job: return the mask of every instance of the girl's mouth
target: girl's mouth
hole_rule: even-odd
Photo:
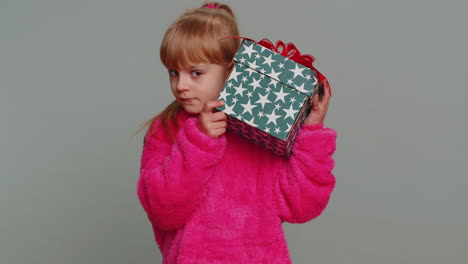
[[[182,98],[180,99],[184,102],[190,102],[194,99],[192,98]]]

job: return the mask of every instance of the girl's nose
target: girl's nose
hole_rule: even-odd
[[[185,91],[189,89],[189,78],[184,74],[180,74],[179,77],[177,84],[177,90],[180,91]]]

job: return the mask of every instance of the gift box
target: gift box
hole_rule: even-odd
[[[289,156],[297,133],[310,110],[312,97],[317,92],[317,73],[313,70],[254,42],[250,40],[244,39],[234,58],[234,66],[217,100],[223,100],[226,104],[216,109],[227,114],[227,129],[244,137],[251,141],[264,147],[281,156]]]

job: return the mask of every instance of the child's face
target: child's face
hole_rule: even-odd
[[[170,83],[172,91],[177,100],[188,113],[197,114],[201,112],[206,102],[216,100],[223,87],[225,80],[229,73],[230,67],[233,63],[227,64],[216,64],[202,63],[183,69],[169,69]]]

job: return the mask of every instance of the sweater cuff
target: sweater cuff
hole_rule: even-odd
[[[311,151],[317,154],[321,155],[325,154],[325,155],[333,153],[335,151],[337,134],[335,130],[331,128],[324,128],[323,124],[319,124],[315,125],[304,125],[297,135],[294,145],[293,149],[298,150]]]
[[[322,123],[318,124],[312,125],[307,124],[303,124],[302,127],[302,129],[307,131],[311,131],[324,128],[324,124]]]

